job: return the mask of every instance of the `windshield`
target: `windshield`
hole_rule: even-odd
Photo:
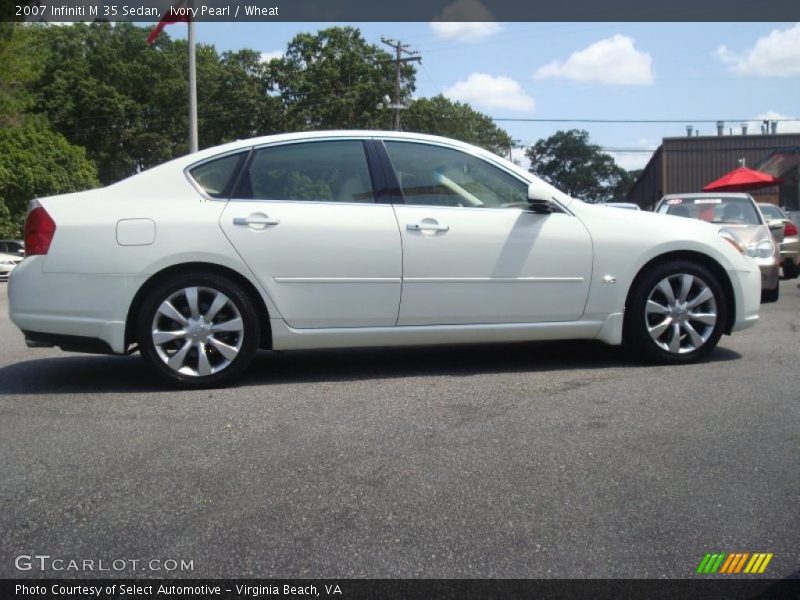
[[[759,206],[764,217],[768,219],[784,219],[785,216],[780,209],[776,206],[769,204],[760,204]]]
[[[713,223],[760,225],[761,222],[754,203],[748,197],[697,197],[695,198],[670,198],[665,200],[658,210],[659,213],[698,219]]]

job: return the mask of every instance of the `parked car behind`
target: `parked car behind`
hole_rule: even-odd
[[[800,273],[800,239],[797,224],[793,222],[783,210],[775,205],[767,203],[759,203],[759,207],[763,215],[769,224],[776,223],[783,223],[783,238],[779,239],[780,261],[783,271],[783,276],[790,279],[797,278]]]
[[[260,347],[276,350],[562,339],[593,339],[630,346],[637,356],[661,363],[684,364],[699,360],[713,350],[722,335],[755,325],[759,317],[760,275],[758,267],[730,237],[702,223],[636,211],[611,211],[571,198],[520,167],[485,150],[453,140],[420,134],[370,131],[329,131],[287,134],[234,142],[185,156],[105,188],[32,200],[25,225],[27,258],[14,270],[9,283],[9,313],[31,347],[60,345],[63,349],[123,354],[138,349],[150,368],[173,383],[189,387],[220,385],[242,373]]]
[[[642,209],[635,203],[621,202],[608,202],[604,205],[609,207],[625,209],[638,211]]]
[[[7,280],[11,272],[24,258],[15,254],[0,253],[0,280]]]
[[[743,245],[745,253],[755,259],[760,268],[762,280],[762,303],[777,301],[779,296],[779,254],[776,242],[771,229],[766,222],[752,196],[745,193],[693,193],[689,194],[672,194],[664,196],[655,208],[657,213],[697,219],[719,226],[726,232]],[[783,224],[773,224],[772,228],[782,234]]]
[[[23,240],[0,240],[0,253],[9,254],[24,257],[25,253],[25,248]]]

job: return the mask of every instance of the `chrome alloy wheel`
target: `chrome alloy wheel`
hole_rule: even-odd
[[[153,344],[158,355],[169,368],[181,374],[192,376],[207,376],[220,372],[233,362],[241,350],[244,337],[244,324],[237,306],[223,292],[207,287],[187,287],[172,294],[160,304],[154,316],[151,329]]]
[[[695,275],[678,273],[664,278],[653,288],[648,297],[645,309],[645,323],[650,337],[660,348],[671,353],[680,354],[689,353],[703,346],[712,335],[718,317],[716,300],[712,291],[705,281]]]

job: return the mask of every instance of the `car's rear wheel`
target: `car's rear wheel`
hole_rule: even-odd
[[[186,387],[210,387],[223,384],[238,376],[251,362],[259,346],[258,316],[251,300],[238,284],[219,274],[182,274],[154,287],[146,296],[137,319],[137,336],[141,354],[147,364],[168,381]]]
[[[672,364],[690,363],[701,359],[714,349],[723,333],[728,316],[727,300],[717,276],[702,265],[685,260],[675,260],[656,265],[638,279],[630,294],[625,316],[624,342],[644,358],[651,361]]]

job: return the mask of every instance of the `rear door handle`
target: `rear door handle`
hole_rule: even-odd
[[[425,231],[444,232],[449,231],[449,225],[441,224],[437,222],[422,222],[420,223],[411,223],[406,225],[406,229],[410,231]]]
[[[280,224],[280,220],[276,218],[272,218],[267,215],[261,214],[252,214],[245,217],[233,217],[233,225],[246,226],[254,225],[261,226],[272,226]]]

